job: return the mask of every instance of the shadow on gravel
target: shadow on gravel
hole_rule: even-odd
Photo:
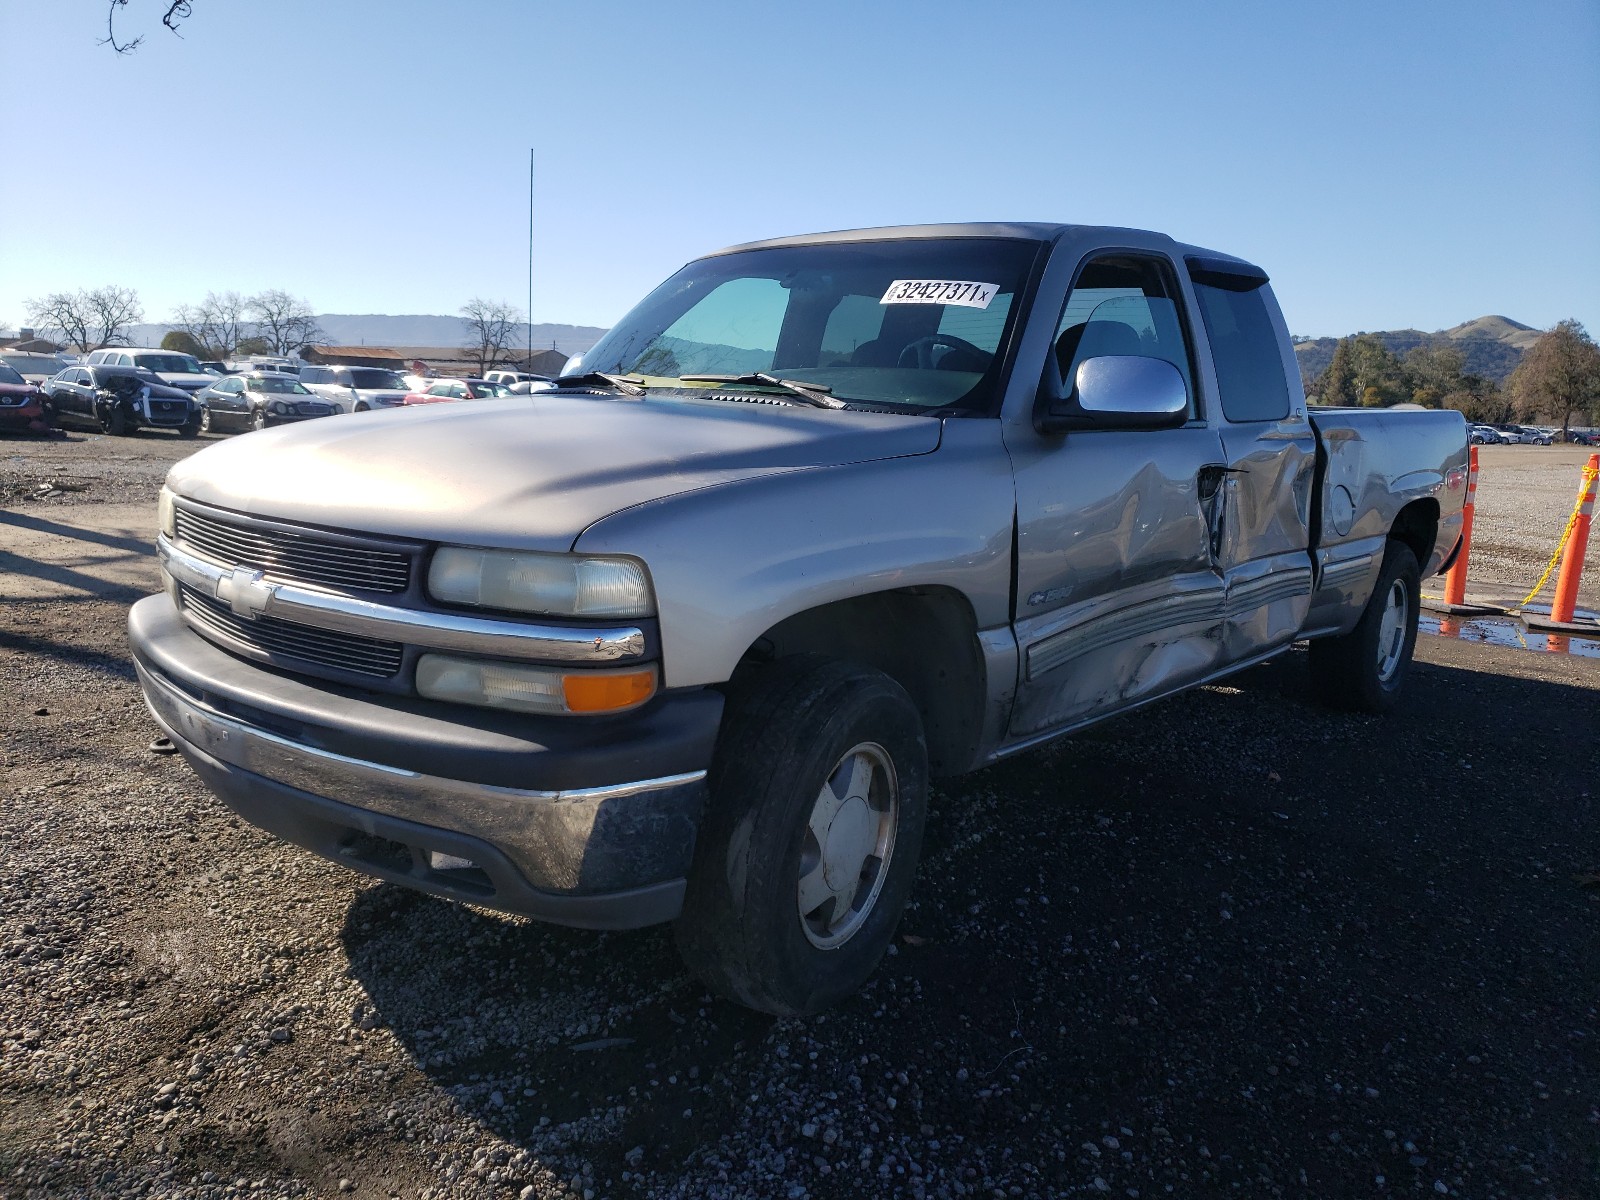
[[[754,1128],[765,1145],[800,1145],[801,1178],[812,1196],[859,1196],[867,1180],[803,1166],[822,1146],[796,1130],[809,1118],[845,1134],[838,1147],[896,1146],[918,1163],[1026,1161],[1044,1188],[1084,1188],[1086,1179],[1232,1187],[1250,1194],[1365,1194],[1382,1175],[1391,1187],[1476,1194],[1580,1194],[1593,1180],[1600,897],[1580,880],[1600,868],[1594,776],[1595,691],[1418,662],[1407,706],[1387,720],[1331,714],[1310,705],[1303,653],[1096,728],[1056,747],[948,783],[936,793],[918,891],[895,950],[863,993],[818,1019],[777,1022],[704,997],[678,966],[667,931],[598,935],[501,918],[379,884],[353,904],[342,937],[371,1003],[351,1020],[390,1025],[426,1076],[502,1136],[535,1156],[553,1154],[544,1123],[577,1122],[584,1153],[608,1192],[625,1170],[660,1187],[692,1172],[711,1188],[735,1130]]]
[[[122,537],[39,518],[13,510],[0,509],[0,525],[8,525],[74,540],[84,541],[145,556],[155,556],[156,550],[153,540]]]
[[[76,645],[71,642],[0,629],[0,647],[22,654],[34,654],[61,664],[81,667],[131,682],[137,678],[131,659],[125,654],[113,654]]]
[[[11,574],[31,577],[44,582],[80,592],[97,599],[111,601],[122,604],[131,604],[151,593],[148,589],[115,583],[71,568],[42,562],[0,550],[0,575]],[[113,558],[101,559],[99,565],[138,557],[132,554],[124,554]]]

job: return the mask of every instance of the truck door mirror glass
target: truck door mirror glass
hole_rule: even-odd
[[[1188,398],[1183,376],[1173,364],[1162,359],[1130,355],[1109,355],[1080,360],[1074,373],[1073,390],[1068,397],[1054,397],[1042,410],[1035,424],[1042,433],[1063,433],[1075,429],[1113,428],[1120,429],[1165,428],[1182,424],[1187,418]]]

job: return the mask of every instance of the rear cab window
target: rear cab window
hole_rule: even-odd
[[[1265,276],[1204,269],[1191,262],[1191,275],[1216,374],[1223,416],[1232,423],[1284,420],[1290,414],[1291,400],[1278,336],[1269,307]]]

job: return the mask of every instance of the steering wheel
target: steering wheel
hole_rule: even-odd
[[[933,369],[935,365],[933,352],[936,347],[943,346],[948,348],[967,351],[979,357],[986,366],[992,357],[990,353],[963,339],[948,334],[936,333],[913,341],[906,345],[898,357],[896,367],[914,367],[920,369]]]

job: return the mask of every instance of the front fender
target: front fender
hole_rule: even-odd
[[[664,683],[673,688],[725,683],[749,646],[779,622],[800,612],[850,597],[915,586],[950,587],[968,598],[980,631],[1009,625],[1014,491],[1009,461],[995,420],[949,420],[938,450],[927,455],[800,470],[738,481],[645,503],[606,517],[587,528],[574,545],[579,552],[629,554],[647,562],[656,592],[662,640]]]

